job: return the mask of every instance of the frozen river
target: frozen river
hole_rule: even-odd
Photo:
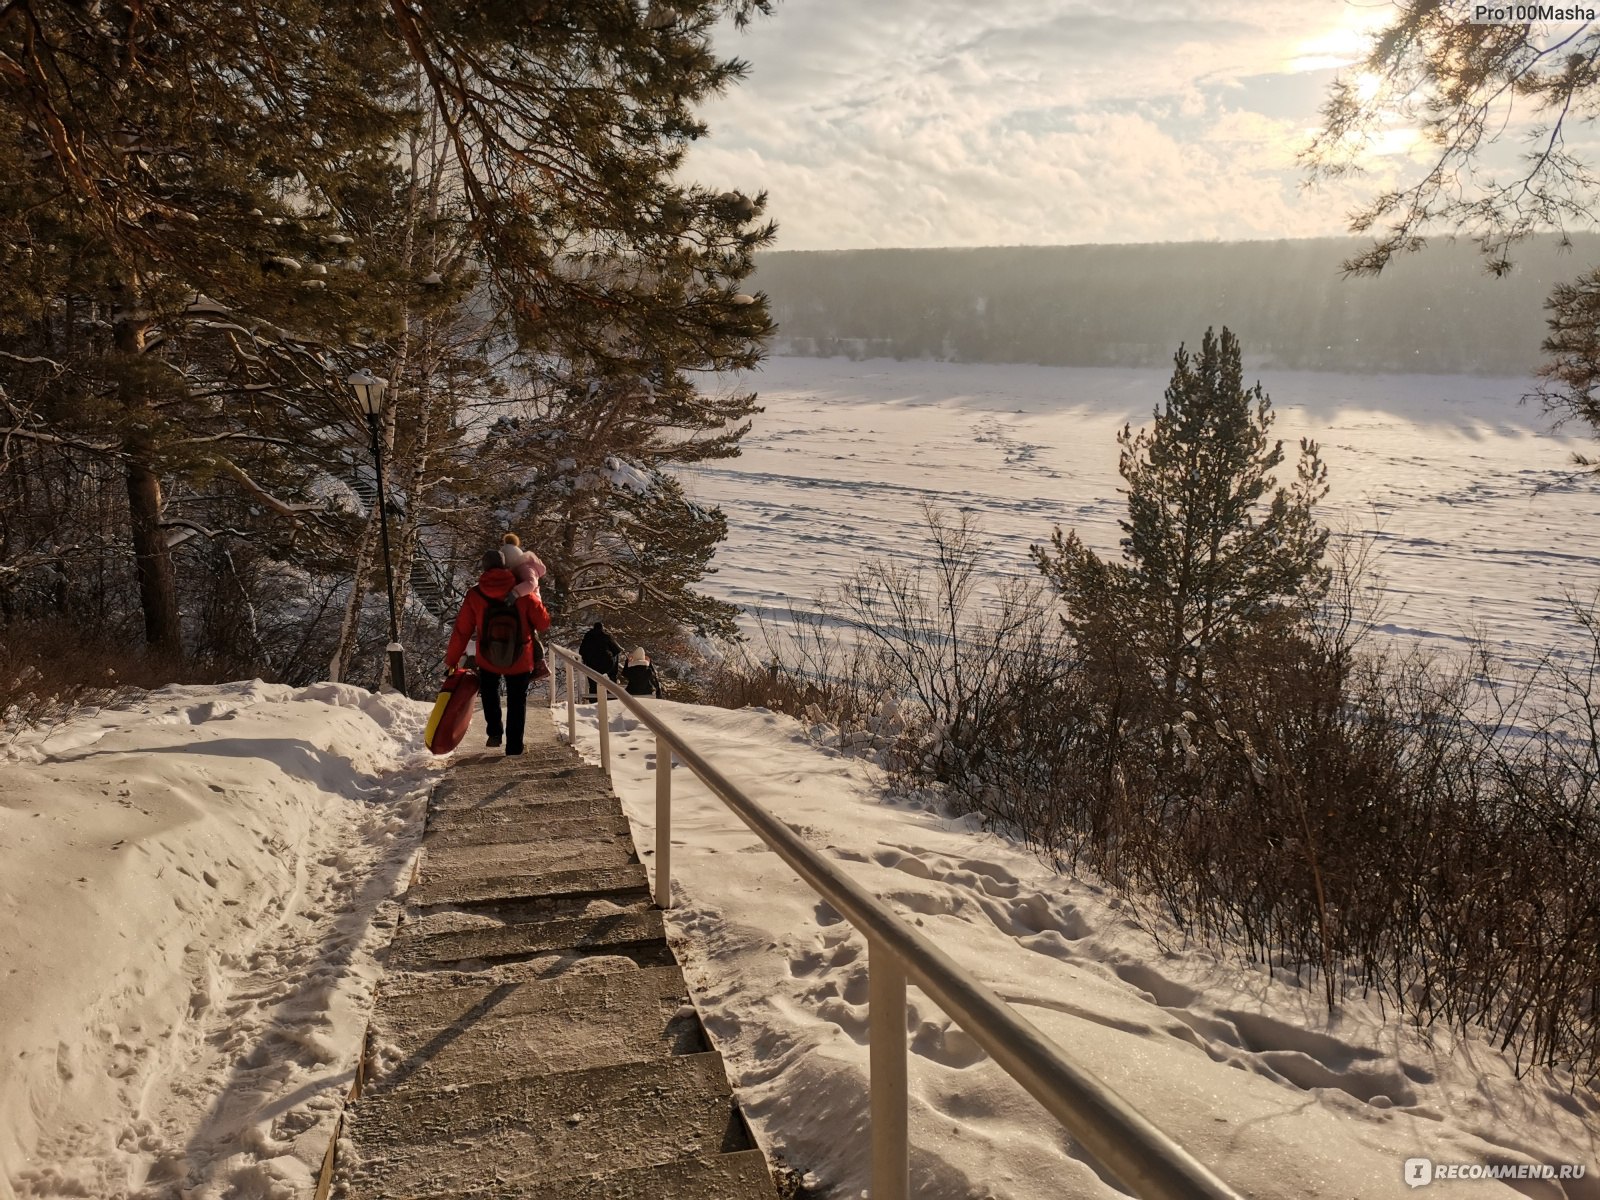
[[[1123,508],[1115,436],[1124,423],[1147,423],[1171,371],[774,357],[744,380],[764,404],[740,458],[683,472],[692,495],[727,512],[731,533],[707,589],[753,613],[778,614],[836,586],[869,557],[923,552],[922,501],[972,512],[993,540],[998,569],[1029,572],[1028,546],[1047,541],[1054,526],[1074,527],[1101,554],[1117,554]],[[1571,454],[1587,447],[1582,438],[1555,435],[1536,405],[1519,403],[1531,380],[1463,376],[1361,375],[1264,370],[1259,375],[1279,417],[1273,433],[1286,441],[1285,482],[1299,437],[1320,441],[1333,488],[1323,514],[1331,526],[1375,534],[1388,598],[1380,627],[1390,634],[1457,644],[1478,630],[1512,660],[1529,661],[1577,639],[1563,615],[1565,592],[1591,597],[1600,587],[1600,488],[1567,479]]]

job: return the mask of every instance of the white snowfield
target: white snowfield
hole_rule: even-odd
[[[434,766],[419,744],[427,706],[328,683],[300,690],[255,683],[165,689],[125,710],[88,715],[10,743],[0,794],[0,1197],[139,1197],[145,1200],[305,1200],[351,1077],[382,948],[396,919]],[[692,743],[1238,1188],[1259,1197],[1398,1197],[1405,1160],[1585,1166],[1584,1180],[1518,1182],[1516,1191],[1533,1197],[1600,1196],[1600,1100],[1554,1072],[1517,1079],[1506,1057],[1478,1041],[1422,1037],[1357,999],[1330,1021],[1315,986],[1192,951],[1163,952],[1123,903],[1086,880],[1059,877],[1021,849],[917,801],[888,797],[874,765],[820,745],[837,734],[762,711],[659,704]],[[674,942],[761,1143],[809,1175],[817,1195],[857,1200],[867,1185],[865,946],[681,766],[674,771]],[[1020,1200],[1116,1196],[1056,1124],[913,987],[908,1014],[915,1193],[922,1200]],[[654,738],[613,709],[614,775],[641,847],[653,846]],[[1435,1182],[1441,1196],[1513,1195],[1500,1182]],[[580,750],[598,756],[593,707],[581,710]]]
[[[791,601],[807,609],[816,593],[844,582],[865,558],[915,560],[928,550],[919,504],[925,500],[975,516],[994,542],[996,569],[1037,578],[1027,547],[1048,542],[1053,527],[1075,528],[1096,552],[1116,558],[1126,504],[1118,469],[1117,430],[1149,423],[1172,369],[1081,368],[777,357],[725,384],[758,391],[766,412],[756,417],[739,458],[682,471],[695,499],[726,511],[731,532],[707,587],[716,595],[781,623]],[[1590,480],[1570,481],[1572,453],[1596,448],[1576,427],[1555,433],[1537,404],[1520,404],[1532,379],[1293,372],[1264,367],[1245,371],[1247,384],[1260,380],[1278,416],[1273,435],[1284,440],[1287,460],[1276,477],[1290,483],[1298,438],[1318,440],[1333,488],[1322,514],[1333,528],[1373,534],[1382,553],[1378,566],[1389,595],[1380,621],[1383,632],[1454,648],[1479,631],[1500,654],[1522,664],[1579,641],[1566,615],[1565,592],[1591,599],[1600,588],[1600,490]]]
[[[296,689],[258,682],[163,689],[122,710],[100,712],[12,739],[0,767],[0,1196],[146,1196],[275,1200],[308,1196],[352,1076],[378,970],[373,957],[391,935],[434,764],[419,742],[426,706],[333,683]]]

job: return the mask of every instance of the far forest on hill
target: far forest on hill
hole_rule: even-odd
[[[1348,276],[1341,265],[1370,244],[1363,238],[1332,238],[1238,242],[774,252],[757,255],[754,284],[767,293],[780,330],[772,350],[791,355],[1079,366],[1164,366],[1176,346],[1204,328],[1226,324],[1250,350],[1251,368],[1503,375],[1530,375],[1544,361],[1545,301],[1554,285],[1574,278],[1600,262],[1600,235],[1540,236],[1515,247],[1509,273],[1493,276],[1474,242],[1440,238],[1419,253],[1397,256],[1378,278]]]

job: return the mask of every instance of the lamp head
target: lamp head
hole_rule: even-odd
[[[355,393],[362,410],[369,418],[381,415],[383,404],[383,395],[386,388],[386,382],[363,369],[350,374],[347,381]]]

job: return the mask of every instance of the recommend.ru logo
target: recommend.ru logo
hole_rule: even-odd
[[[1448,1162],[1437,1162],[1427,1157],[1413,1157],[1405,1160],[1403,1167],[1403,1180],[1408,1187],[1416,1188],[1447,1180],[1579,1180],[1586,1176],[1586,1167],[1581,1164]]]

